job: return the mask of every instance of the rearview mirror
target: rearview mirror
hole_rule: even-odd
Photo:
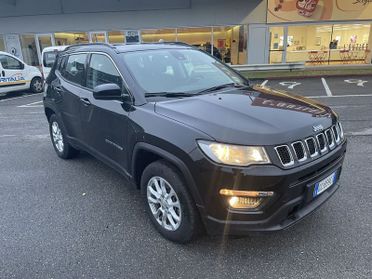
[[[122,90],[117,84],[111,83],[107,83],[109,84],[102,84],[95,87],[93,91],[93,95],[95,99],[102,100],[121,100],[122,98]]]

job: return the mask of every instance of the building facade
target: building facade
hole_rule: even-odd
[[[184,42],[204,49],[227,63],[236,64],[254,64],[304,62],[308,65],[331,64],[371,64],[370,46],[372,46],[372,1],[354,0],[234,0],[227,1],[219,0],[141,0],[137,1],[121,0],[106,0],[102,6],[102,0],[0,0],[0,49],[14,54],[32,65],[40,65],[42,48],[54,45],[68,45],[89,42],[128,43],[168,41]]]

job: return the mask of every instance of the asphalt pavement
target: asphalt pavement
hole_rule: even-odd
[[[314,98],[331,106],[339,114],[349,141],[347,154],[340,182],[341,188],[331,199],[312,215],[286,231],[235,238],[228,238],[204,236],[187,245],[178,245],[164,239],[155,231],[146,215],[140,193],[116,172],[86,153],[73,160],[64,161],[57,157],[50,142],[47,123],[41,103],[42,95],[19,94],[15,97],[9,94],[0,100],[0,278],[372,278],[372,160],[372,77],[352,77],[366,82],[345,82],[346,78],[325,78],[328,90],[321,78],[311,79],[253,81]],[[289,82],[301,83],[291,89]]]

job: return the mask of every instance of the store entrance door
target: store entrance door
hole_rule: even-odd
[[[95,43],[99,42],[103,43],[107,43],[108,41],[107,37],[107,33],[103,31],[99,31],[101,32],[90,32],[89,34],[90,42]]]
[[[51,34],[40,34],[36,35],[36,43],[37,53],[39,61],[39,65],[41,65],[42,61],[42,53],[43,49],[47,47],[54,46],[55,44],[54,40],[54,36]]]

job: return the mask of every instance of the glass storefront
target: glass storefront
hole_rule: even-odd
[[[225,63],[238,64],[247,64],[247,38],[248,26],[238,25],[236,26],[204,27],[151,29],[138,30],[139,32],[141,41],[145,43],[156,43],[160,41],[169,42],[183,42],[202,49],[220,59]],[[26,34],[20,35],[23,56],[26,63],[32,65],[39,65],[42,50],[46,47],[56,45],[70,45],[82,43],[97,42],[122,43],[126,43],[126,34],[125,30],[115,30],[111,31],[73,32],[58,32],[51,34]],[[4,41],[0,35],[0,50],[5,49],[4,45]]]
[[[125,43],[125,36],[123,31],[112,31],[108,32],[108,39],[109,43],[113,43],[111,44],[118,43]]]
[[[54,33],[55,40],[55,44],[59,46],[62,45],[69,45],[83,43],[89,43],[89,38],[88,33],[84,32],[72,33],[66,33],[60,32],[62,33]]]
[[[22,35],[20,36],[20,40],[22,51],[23,59],[26,64],[34,66],[38,66],[39,64],[39,60],[36,45],[36,40],[35,35],[31,34],[25,34],[27,35]]]
[[[0,51],[5,51],[5,45],[4,40],[2,35],[0,35]]]
[[[269,55],[269,63],[271,64],[278,63],[282,63],[283,58],[284,44],[284,27],[270,27],[269,31],[270,33]]]
[[[188,44],[199,48],[211,53],[212,28],[206,27],[208,28],[199,27],[201,28],[178,28],[177,31],[177,38],[179,42],[183,42]]]
[[[246,26],[230,26],[228,27],[213,27],[213,55],[226,63],[237,64],[247,64],[247,33]]]
[[[356,23],[357,24],[351,24],[301,25],[277,26],[270,27],[270,63],[281,63],[284,54],[286,58],[284,62],[304,62],[308,65],[337,64],[352,64],[371,63],[370,57],[372,25]]]
[[[141,30],[141,38],[142,42],[147,43],[154,43],[158,42],[162,40],[166,42],[173,42],[177,41],[177,33],[176,29],[150,29],[148,30]]]

